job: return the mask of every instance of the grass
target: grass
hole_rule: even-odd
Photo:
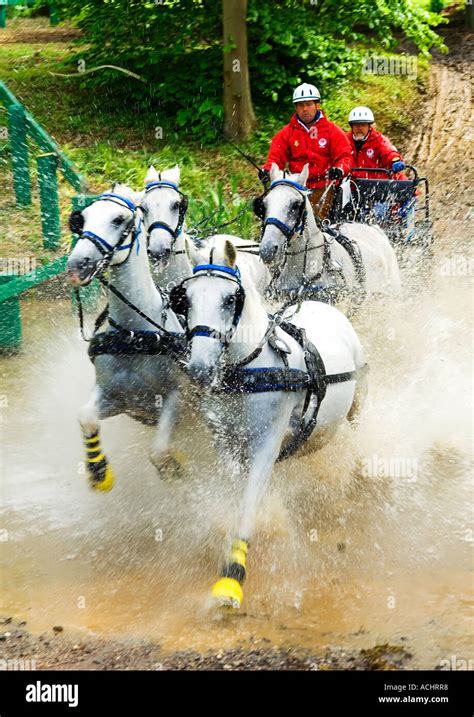
[[[93,192],[102,191],[118,180],[138,188],[142,187],[147,168],[152,162],[159,170],[180,164],[183,190],[190,194],[189,224],[196,222],[221,203],[227,203],[222,220],[235,215],[243,201],[261,190],[255,171],[228,143],[217,137],[215,145],[204,147],[183,135],[179,136],[164,125],[164,139],[155,139],[155,127],[160,124],[156,114],[127,107],[110,107],[106,92],[90,92],[83,88],[80,80],[55,77],[51,75],[68,56],[71,38],[59,28],[57,42],[31,41],[39,30],[54,38],[56,33],[50,30],[47,19],[17,19],[10,21],[5,35],[0,35],[0,76],[75,163],[81,173],[87,177]],[[419,93],[427,79],[427,62],[419,60],[416,81],[401,75],[363,75],[360,79],[335,88],[333,96],[326,99],[323,108],[330,118],[346,129],[348,112],[356,104],[367,104],[373,108],[379,129],[388,134],[409,157],[409,128],[419,101]],[[19,249],[32,252],[40,262],[52,254],[42,250],[39,234],[39,213],[37,205],[27,211],[17,211],[14,205],[6,144],[0,142],[0,180],[6,190],[0,199],[0,218],[9,228],[0,235],[0,256],[17,256]],[[258,131],[242,148],[260,163],[265,160],[271,136],[291,117],[293,109],[290,105],[281,107],[270,117],[260,117]],[[250,236],[258,227],[248,213],[231,231]],[[65,223],[73,191],[63,183],[61,189],[62,218]],[[21,40],[22,34],[28,36],[28,42],[14,42],[13,33]],[[65,241],[60,251],[67,249],[68,235],[64,226]],[[0,104],[0,126],[6,121]]]

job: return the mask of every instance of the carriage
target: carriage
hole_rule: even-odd
[[[420,176],[414,166],[408,164],[405,168],[410,171],[410,179],[393,179],[393,171],[379,168],[352,168],[351,173],[358,171],[370,174],[376,174],[378,178],[361,178],[350,175],[351,199],[343,207],[343,193],[340,187],[336,196],[330,219],[335,224],[345,221],[354,221],[379,225],[386,233],[394,247],[402,250],[409,244],[429,251],[433,240],[432,229],[432,221],[430,217],[429,188],[428,179]],[[421,219],[417,219],[417,213],[422,213]],[[380,174],[384,174],[387,178],[380,178]]]

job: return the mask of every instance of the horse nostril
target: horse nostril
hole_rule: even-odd
[[[79,261],[73,260],[67,260],[66,268],[69,278],[73,283],[81,283],[91,278],[95,271],[97,263],[89,258],[84,258]]]
[[[270,263],[275,260],[278,249],[278,246],[275,244],[266,244],[260,246],[260,256],[265,263]]]
[[[153,258],[155,262],[155,263],[160,264],[169,262],[171,251],[169,248],[165,248],[153,253]]]

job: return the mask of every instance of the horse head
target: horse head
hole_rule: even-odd
[[[86,285],[97,275],[102,273],[107,267],[123,263],[129,256],[139,231],[138,203],[140,195],[132,190],[127,185],[115,183],[110,191],[102,194],[91,204],[81,211],[73,211],[69,218],[69,227],[79,238],[67,261],[68,278],[75,285]]]
[[[155,263],[166,266],[177,238],[181,233],[188,204],[188,197],[179,190],[180,172],[178,164],[173,168],[159,173],[151,165],[145,179],[146,185],[141,204],[143,214],[144,228],[147,236],[148,250],[150,256]]]
[[[173,310],[185,317],[187,335],[190,346],[190,356],[187,365],[187,371],[190,378],[202,387],[210,386],[216,378],[220,367],[225,360],[224,355],[240,323],[244,309],[246,293],[236,261],[237,256],[235,247],[230,240],[215,245],[203,255],[190,241],[186,241],[186,249],[193,268],[193,274],[172,290],[170,296],[170,305]]]
[[[270,171],[271,184],[269,190],[254,200],[254,212],[263,221],[260,248],[260,256],[267,266],[277,266],[283,261],[287,245],[295,235],[302,233],[305,227],[308,216],[312,214],[311,206],[308,198],[310,191],[305,185],[308,178],[309,167],[307,163],[299,174],[285,174],[274,162]]]

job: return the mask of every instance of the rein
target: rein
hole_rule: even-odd
[[[109,315],[109,305],[108,303],[96,319],[94,323],[94,327],[92,335],[88,338],[84,334],[84,313],[80,293],[78,288],[74,288],[74,293],[78,309],[78,313],[81,335],[84,341],[89,342],[96,336],[97,332],[107,319],[112,326],[117,329],[122,331],[126,331],[132,336],[138,333],[143,333],[143,330],[139,332],[126,329],[118,325]],[[142,311],[126,297],[114,286],[110,282],[101,276],[97,277],[101,284],[107,288],[138,315],[156,328],[161,335],[171,338],[174,338],[181,335],[167,330]],[[164,320],[166,320],[166,313],[167,309],[164,295],[162,295]]]

